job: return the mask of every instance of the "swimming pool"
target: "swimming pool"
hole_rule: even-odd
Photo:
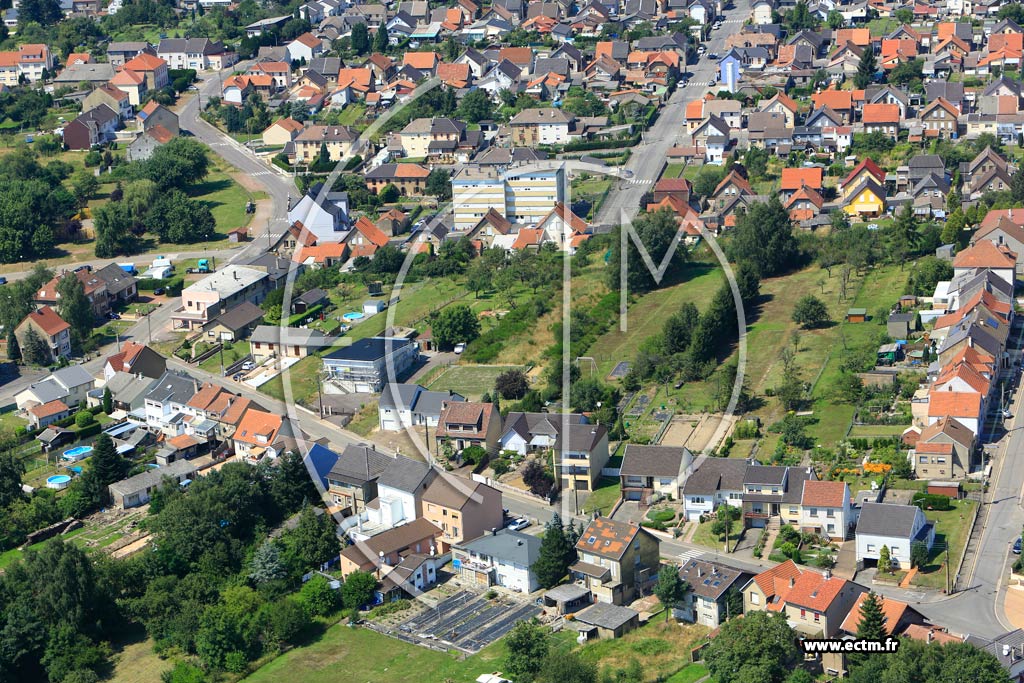
[[[87,456],[92,452],[93,448],[92,446],[80,446],[64,451],[63,456],[64,460],[77,461]]]
[[[81,475],[84,469],[80,466],[75,466],[73,467],[69,467],[68,469],[74,472],[78,475]]]
[[[345,320],[352,321],[361,319],[365,317],[365,313],[359,312],[354,311],[346,313],[342,316]]]
[[[47,478],[46,485],[48,488],[60,490],[66,488],[69,484],[72,478],[68,475],[55,475]]]

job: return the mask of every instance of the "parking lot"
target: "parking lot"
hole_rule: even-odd
[[[423,612],[398,626],[404,637],[422,640],[436,641],[441,644],[453,646],[468,652],[476,652],[506,634],[517,622],[537,615],[542,610],[536,605],[502,595],[489,601],[479,593],[463,590],[441,601],[436,607]]]

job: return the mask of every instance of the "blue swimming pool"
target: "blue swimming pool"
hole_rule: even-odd
[[[73,466],[75,467],[71,467],[67,468],[79,475],[83,473],[83,468],[80,466]]]
[[[46,487],[59,490],[67,487],[71,480],[70,475],[55,475],[47,478]]]
[[[354,311],[346,313],[341,317],[348,321],[352,321],[361,319],[365,317],[365,313],[359,312]]]
[[[63,459],[71,461],[77,461],[87,456],[92,452],[93,448],[92,446],[79,446],[63,452]]]

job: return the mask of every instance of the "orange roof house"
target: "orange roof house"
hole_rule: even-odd
[[[435,52],[406,52],[403,57],[403,65],[408,66],[423,71],[429,71],[433,72],[441,61],[440,56]]]
[[[983,394],[975,392],[933,391],[929,392],[928,414],[929,418],[952,417],[959,419],[979,419],[981,415],[982,402]]]
[[[862,122],[865,124],[874,124],[883,125],[898,124],[900,119],[900,113],[899,106],[895,104],[877,103],[864,105],[862,115]]]
[[[876,596],[880,601],[884,620],[883,624],[886,635],[895,635],[899,633],[912,623],[923,624],[923,617],[906,603],[882,596]],[[857,599],[841,626],[841,630],[856,636],[858,627],[863,617],[862,612],[862,606],[869,593],[862,593]]]
[[[811,97],[814,108],[817,109],[826,106],[840,114],[849,113],[853,107],[853,95],[851,91],[830,89],[812,95]]]
[[[859,47],[868,47],[871,43],[870,29],[866,28],[847,28],[836,31],[834,41],[836,45],[843,45],[849,42]]]
[[[282,417],[278,415],[251,408],[245,412],[233,436],[237,451],[240,446],[244,454],[263,454],[263,450],[273,447],[278,437],[279,432],[282,426]]]
[[[871,158],[865,158],[852,170],[840,184],[840,188],[849,186],[860,178],[865,173],[870,174],[877,183],[884,183],[885,179],[885,173]]]
[[[356,246],[368,243],[374,245],[374,251],[378,248],[388,244],[389,239],[367,216],[361,216],[354,225],[354,229],[348,239],[350,245],[354,251]]]
[[[954,269],[962,268],[967,269],[979,268],[1000,269],[1015,269],[1017,255],[1004,245],[998,246],[987,240],[982,240],[955,255],[953,262]]]
[[[462,88],[466,87],[470,81],[470,69],[468,63],[462,64],[443,63],[438,65],[436,75],[440,80],[451,87]]]
[[[783,192],[788,191],[795,191],[805,186],[819,191],[823,185],[823,169],[819,167],[813,167],[811,168],[783,168],[781,178],[781,189]]]

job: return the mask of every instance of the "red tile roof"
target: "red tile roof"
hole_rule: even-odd
[[[876,103],[864,105],[862,113],[862,120],[864,124],[877,123],[887,124],[892,123],[898,123],[900,119],[900,113],[899,106],[895,104]]]
[[[784,598],[787,604],[822,612],[826,611],[848,582],[844,579],[834,577],[826,578],[817,572],[808,570],[801,574]]]
[[[898,625],[904,614],[911,607],[906,603],[877,595],[876,596],[881,602],[881,609],[885,620],[884,627],[886,635],[892,635],[894,630]],[[861,593],[842,624],[841,629],[851,634],[856,634],[858,626],[862,618],[861,608],[869,593]]]
[[[795,580],[801,575],[801,571],[791,559],[786,561],[754,576],[753,580],[768,598],[778,594],[777,589],[780,587],[776,580],[781,580],[786,583],[791,579]]]
[[[843,508],[848,500],[848,487],[843,481],[837,481],[804,480],[801,502],[801,506],[830,507]]]
[[[816,190],[821,190],[823,182],[823,169],[819,167],[811,168],[783,168],[781,178],[781,188],[783,191],[792,190],[796,190],[805,185]]]
[[[978,419],[981,414],[982,393],[974,392],[937,391],[933,390],[929,392],[928,417],[951,417],[969,419]]]
[[[144,72],[157,70],[162,66],[166,67],[167,62],[159,57],[143,52],[127,62],[123,65],[123,69],[127,70]]]
[[[62,401],[58,399],[46,403],[29,408],[29,412],[38,419],[49,417],[69,411],[69,407]]]
[[[45,305],[27,315],[26,320],[32,320],[47,335],[52,337],[66,330],[70,329],[70,325],[63,320],[50,306]]]
[[[273,444],[282,425],[282,420],[281,416],[254,409],[246,411],[233,436],[234,441],[253,445],[268,446]],[[263,437],[262,441],[257,437]]]
[[[578,551],[587,552],[615,559],[622,557],[632,541],[640,531],[640,526],[612,520],[604,517],[600,517],[591,521],[581,534],[575,546]]]
[[[1016,264],[1016,255],[1003,245],[1002,249],[989,241],[982,240],[960,252],[954,258],[953,264],[954,268],[991,268],[1014,269]]]

